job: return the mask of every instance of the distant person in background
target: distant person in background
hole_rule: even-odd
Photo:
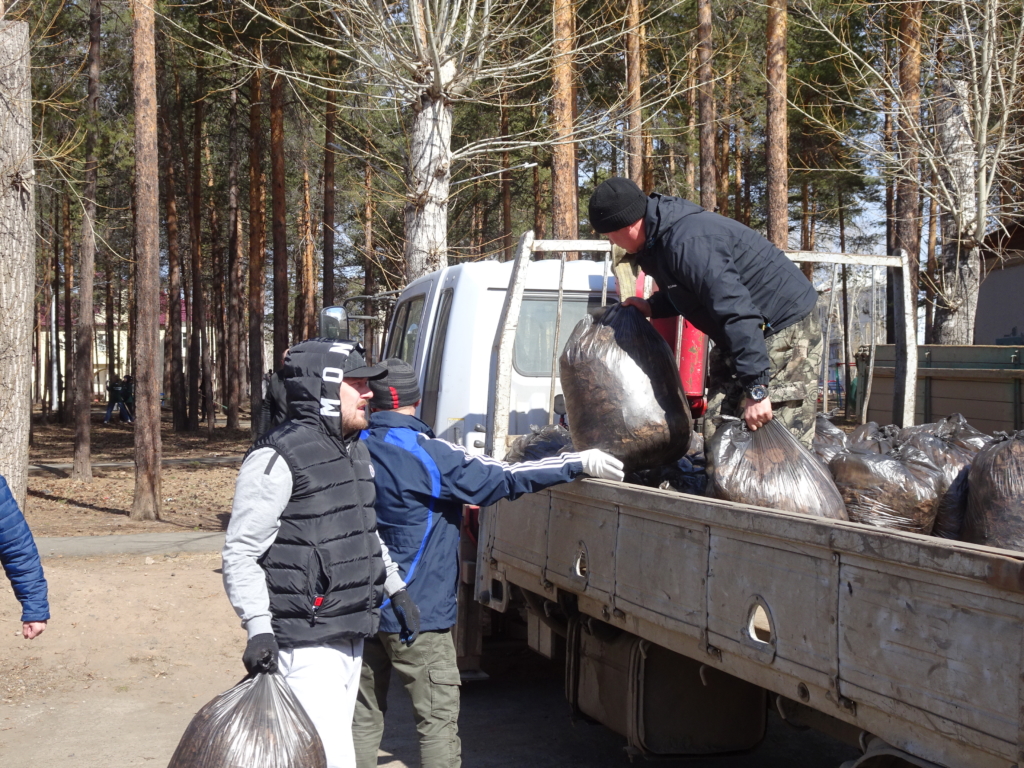
[[[22,636],[27,639],[33,639],[43,632],[50,617],[47,595],[48,589],[35,543],[28,525],[12,494],[5,478],[0,475],[0,563],[12,585],[16,597],[22,606]]]
[[[113,379],[107,382],[108,399],[107,410],[104,419],[105,424],[109,423],[115,407],[117,407],[119,412],[119,418],[123,421],[128,422],[132,421],[131,415],[126,408],[125,399],[125,393],[126,389],[125,382],[119,377],[115,375]]]

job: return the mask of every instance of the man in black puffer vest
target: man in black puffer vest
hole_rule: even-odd
[[[360,430],[366,427],[365,404],[371,396],[367,381],[386,374],[384,366],[366,366],[357,344],[317,338],[291,347],[279,374],[287,394],[289,419],[256,441],[246,456],[239,473],[223,555],[223,577],[228,596],[250,637],[242,660],[249,672],[282,672],[315,725],[324,744],[328,768],[348,768],[355,764],[351,727],[360,674],[363,640],[377,632],[381,602],[387,593],[401,618],[403,639],[411,644],[419,630],[418,611],[376,531],[374,473],[367,449],[358,439]]]

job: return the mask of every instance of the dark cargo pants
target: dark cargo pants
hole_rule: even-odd
[[[381,632],[365,642],[359,692],[352,726],[357,768],[375,768],[378,764],[378,751],[384,728],[384,717],[387,710],[387,696],[392,670],[397,674],[412,700],[420,743],[420,765],[424,768],[459,768],[461,764],[461,742],[458,736],[459,694],[460,678],[452,632],[446,631],[424,631],[408,648],[400,642],[398,634]]]
[[[765,339],[770,365],[769,397],[772,405],[774,419],[780,420],[803,445],[810,449],[814,434],[823,348],[823,342],[818,311],[815,307],[806,318]],[[733,360],[716,347],[710,353],[708,363],[708,406],[704,426],[705,445],[715,431],[714,418],[723,415],[741,417],[746,394],[736,379]]]

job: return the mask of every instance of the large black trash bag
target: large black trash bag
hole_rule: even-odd
[[[850,451],[871,452],[881,454],[887,454],[891,453],[899,428],[892,425],[880,428],[876,422],[868,422],[859,426],[848,436],[848,447]]]
[[[167,768],[326,768],[327,762],[322,743],[314,725],[283,677],[275,673],[257,675],[247,678],[205,705],[191,720]]]
[[[940,438],[970,454],[975,454],[981,450],[993,441],[993,437],[985,434],[970,425],[960,413],[954,413],[939,422],[936,434]]]
[[[839,520],[847,519],[843,501],[828,471],[814,455],[799,443],[782,423],[774,419],[752,433],[742,420],[725,417],[708,444],[706,454],[709,482],[708,495],[725,500]]]
[[[848,449],[848,442],[846,434],[843,430],[833,424],[830,415],[820,413],[816,415],[815,435],[812,441],[812,451],[827,465],[836,454]]]
[[[957,539],[963,522],[966,482],[966,472],[973,456],[959,447],[938,437],[938,425],[929,425],[937,428],[930,430],[920,430],[908,433],[909,437],[898,450],[899,455],[903,455],[911,448],[919,450],[939,469],[941,476],[935,522],[932,533],[942,538]],[[958,479],[963,473],[964,477],[958,484]]]
[[[961,537],[965,541],[1024,552],[1024,430],[1012,435],[1000,435],[974,457],[969,474],[967,512]]]
[[[514,440],[504,460],[508,463],[517,463],[525,461],[533,461],[555,456],[562,452],[574,450],[569,431],[563,426],[556,424],[543,427],[531,426],[531,432],[526,435],[521,435]]]
[[[707,488],[708,478],[705,468],[702,463],[695,463],[688,455],[674,464],[640,470],[632,473],[625,478],[627,482],[665,490],[670,490],[693,495],[704,496]],[[699,458],[694,454],[693,459]]]
[[[560,360],[560,376],[572,440],[577,451],[598,448],[623,460],[626,472],[673,463],[686,453],[692,430],[692,420],[671,349],[637,309],[616,304],[611,307],[598,319],[587,317],[579,322],[568,339]]]
[[[935,519],[938,500],[946,484],[941,471],[926,454],[911,445],[906,445],[893,455],[853,451],[836,455],[830,464],[831,471],[844,501],[851,521],[883,528],[926,534],[931,532]]]

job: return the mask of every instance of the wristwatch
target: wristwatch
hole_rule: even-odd
[[[764,400],[768,397],[768,390],[763,384],[756,384],[747,388],[746,391],[747,396],[752,400],[756,402],[760,402]]]

